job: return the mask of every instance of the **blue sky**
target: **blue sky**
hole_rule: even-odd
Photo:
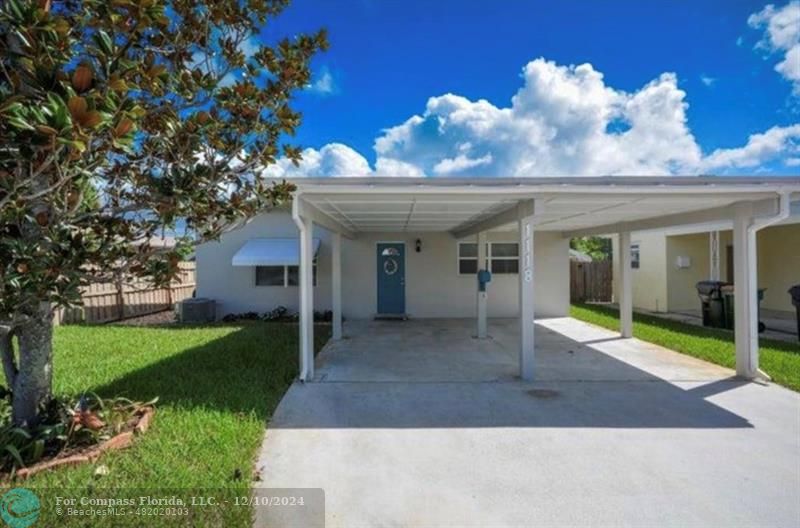
[[[294,142],[311,149],[301,172],[312,175],[350,176],[411,171],[421,175],[574,175],[653,173],[790,174],[800,173],[800,79],[793,77],[800,69],[800,2],[767,3],[735,0],[678,2],[606,1],[498,1],[294,0],[291,6],[261,34],[265,40],[326,26],[332,47],[314,62],[314,85],[297,96],[297,106],[306,116]],[[284,164],[274,169],[294,175],[298,172]],[[376,139],[385,138],[376,153]],[[428,101],[449,93],[454,97]]]

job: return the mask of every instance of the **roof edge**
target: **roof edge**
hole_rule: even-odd
[[[515,178],[486,176],[465,178],[419,177],[307,177],[285,178],[286,181],[302,186],[388,186],[457,187],[461,186],[490,187],[504,186],[508,187],[537,186],[578,186],[582,187],[603,186],[716,186],[787,186],[800,188],[800,175],[776,177],[742,176],[616,176],[524,177]]]

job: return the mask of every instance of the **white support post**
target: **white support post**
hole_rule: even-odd
[[[300,261],[299,272],[300,294],[300,311],[299,315],[300,337],[300,376],[303,381],[312,380],[314,375],[314,345],[313,294],[313,222],[307,218],[301,218],[303,227],[300,231]]]
[[[535,369],[534,322],[535,300],[535,286],[533,278],[534,272],[534,215],[534,205],[532,200],[518,205],[518,225],[520,241],[519,286],[519,330],[520,336],[519,347],[519,366],[521,379],[525,381],[533,381]]]
[[[332,311],[333,315],[332,322],[332,337],[336,340],[342,339],[342,321],[341,266],[341,251],[342,237],[340,233],[334,231],[332,239]]]
[[[720,267],[720,253],[719,249],[720,245],[719,231],[711,231],[709,234],[709,252],[710,262],[709,279],[715,281],[719,281],[721,276]]]
[[[753,221],[751,207],[747,204],[738,204],[735,210],[733,235],[735,300],[734,305],[736,364],[737,375],[751,380],[758,376],[759,360],[758,327],[757,272],[756,232],[750,228]]]
[[[628,338],[632,337],[633,324],[632,289],[631,243],[631,236],[630,232],[621,232],[619,235],[619,254],[618,258],[619,274],[619,299],[618,299],[620,319],[620,333],[623,338]]]
[[[480,291],[477,284],[475,284],[477,291],[476,307],[477,327],[477,339],[485,339],[487,336],[487,291]],[[486,269],[486,232],[482,231],[477,234],[477,266],[478,272],[483,269]]]

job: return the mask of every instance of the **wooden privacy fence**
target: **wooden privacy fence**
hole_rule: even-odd
[[[120,284],[112,282],[91,284],[84,288],[81,297],[84,305],[66,309],[61,308],[56,311],[55,324],[85,323],[100,323],[120,320],[149,314],[169,309],[176,303],[192,296],[195,288],[195,262],[180,262],[178,276],[166,287],[156,287],[142,279],[133,279]]]
[[[601,261],[583,262],[570,261],[570,297],[572,302],[612,302],[612,263],[610,259]]]

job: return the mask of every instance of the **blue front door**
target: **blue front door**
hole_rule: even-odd
[[[405,314],[405,243],[377,243],[377,314]]]

